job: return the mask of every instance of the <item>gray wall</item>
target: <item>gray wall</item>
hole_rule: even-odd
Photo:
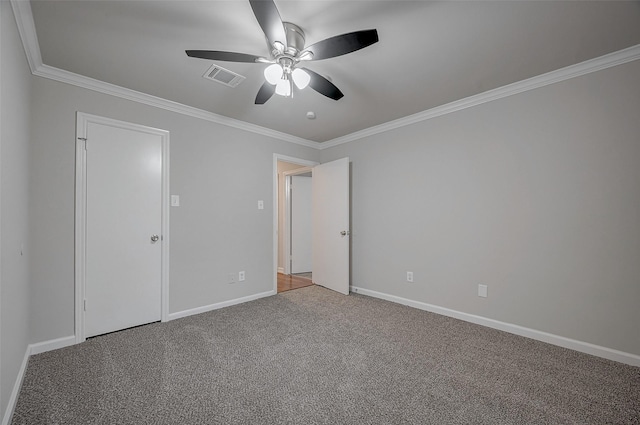
[[[1,32],[0,61],[1,65],[0,146],[0,222],[1,245],[0,250],[0,347],[0,418],[4,416],[8,401],[29,342],[29,269],[30,247],[28,243],[28,206],[29,166],[28,161],[29,149],[31,76],[17,30],[10,4],[3,0],[0,4]],[[24,250],[21,256],[21,249],[24,244]]]
[[[163,129],[170,131],[170,167],[171,193],[180,195],[180,207],[171,208],[170,283],[170,313],[177,312],[271,290],[273,285],[273,153],[317,161],[320,152],[313,149],[151,107],[38,77],[34,86],[34,105],[31,205],[32,209],[33,257],[31,297],[32,303],[32,332],[34,341],[44,341],[74,334],[74,198],[75,130],[76,111],[84,112]],[[227,273],[246,271],[246,282],[231,285],[227,284]],[[257,200],[264,200],[264,210],[257,210]]]
[[[482,105],[321,151],[322,162],[346,156],[352,160],[352,285],[481,316],[639,355],[640,351],[640,177],[640,60]],[[477,284],[488,284],[489,298],[477,298]],[[415,283],[405,283],[406,271],[414,271]]]

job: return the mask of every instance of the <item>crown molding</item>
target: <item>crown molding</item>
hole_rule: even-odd
[[[39,76],[174,112],[296,144],[320,150],[326,149],[451,113],[580,76],[640,59],[640,44],[596,58],[550,72],[436,107],[424,111],[323,142],[313,141],[220,115],[207,111],[118,86],[49,66],[43,64],[29,0],[10,0],[29,65],[33,74]]]
[[[640,44],[631,47],[557,70],[491,90],[459,100],[424,111],[336,138],[323,143],[319,148],[321,150],[336,146],[388,131],[465,109],[552,84],[584,75],[629,62],[640,59]]]
[[[43,64],[42,60],[30,2],[26,0],[10,0],[19,32],[32,74],[38,76],[143,104],[204,120],[284,141],[317,149],[319,142],[309,140],[253,124],[231,118],[193,107],[91,78]]]
[[[10,2],[28,62],[32,73],[34,73],[42,64],[42,60],[34,22],[30,1],[20,0],[11,0]]]
[[[42,77],[113,96],[200,119],[235,128],[292,143],[318,149],[319,143],[288,134],[210,112],[158,97],[94,79],[46,65],[40,65],[33,74]]]

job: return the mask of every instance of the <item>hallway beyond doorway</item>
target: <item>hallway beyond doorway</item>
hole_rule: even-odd
[[[311,278],[302,277],[298,275],[289,275],[278,273],[277,276],[277,292],[279,293],[291,290],[313,285]]]

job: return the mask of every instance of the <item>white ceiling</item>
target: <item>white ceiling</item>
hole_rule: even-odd
[[[263,82],[263,64],[217,62],[222,66],[248,78],[235,89],[201,78],[213,62],[187,57],[184,51],[190,49],[235,51],[263,56],[268,54],[265,39],[247,0],[219,1],[77,1],[30,1],[43,63],[64,70],[310,140],[324,142],[364,129],[632,46],[640,44],[640,1],[458,1],[438,2],[416,1],[275,1],[283,20],[295,23],[305,31],[308,45],[331,36],[363,29],[377,28],[380,42],[362,50],[340,57],[309,63],[309,68],[330,78],[346,94],[340,101],[333,101],[310,89],[295,93],[294,99],[273,96],[265,105],[254,105],[256,93]],[[307,110],[317,114],[315,121],[306,119]]]

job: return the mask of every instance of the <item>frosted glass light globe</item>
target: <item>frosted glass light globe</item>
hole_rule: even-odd
[[[266,81],[270,84],[274,85],[278,83],[282,77],[283,73],[282,67],[278,64],[273,64],[264,69],[264,74]]]
[[[290,96],[291,94],[291,84],[290,80],[282,79],[277,82],[275,93],[282,96]]]
[[[307,87],[309,83],[311,78],[309,74],[302,69],[296,68],[292,73],[293,80],[297,87],[302,90],[303,89]]]

